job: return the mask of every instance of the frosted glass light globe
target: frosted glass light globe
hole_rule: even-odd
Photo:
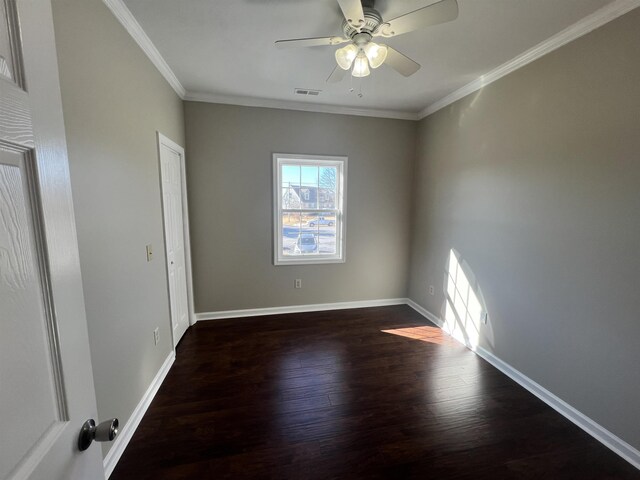
[[[353,68],[352,72],[352,76],[357,77],[365,77],[370,75],[370,71],[368,61],[366,55],[362,52],[360,52],[355,59]]]
[[[358,48],[352,44],[348,45],[335,51],[335,56],[338,66],[344,70],[349,70],[354,61],[356,57],[358,52]]]
[[[385,62],[387,56],[388,50],[386,45],[382,44],[378,44],[371,42],[364,46],[364,52],[368,59],[370,64],[371,68],[377,68]]]

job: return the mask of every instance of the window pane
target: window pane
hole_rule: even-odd
[[[322,209],[336,209],[336,191],[337,167],[319,167],[319,203],[318,207]]]
[[[298,187],[300,184],[300,166],[294,165],[283,165],[281,173],[281,180],[282,184],[281,187],[285,188],[291,186],[297,185]]]
[[[301,214],[297,213],[282,213],[282,254],[287,256],[296,255],[296,242],[302,230]]]
[[[336,194],[335,189],[324,188],[319,188],[318,196],[319,208],[322,209],[329,209],[333,210],[337,208],[336,205]]]
[[[296,188],[289,186],[287,187],[282,187],[281,200],[282,209],[301,209],[301,202],[297,192]]]
[[[315,235],[318,240],[318,254],[336,254],[336,217],[334,213],[326,215],[321,212],[317,212],[311,216],[309,216],[304,231]]]
[[[335,167],[319,167],[319,186],[325,188],[334,189],[336,188],[337,168]]]
[[[336,253],[336,215],[332,213],[331,215],[325,215],[318,211],[310,213],[282,213],[282,223],[283,227],[282,234],[282,254],[288,256],[307,256],[323,254],[327,255]]]
[[[304,165],[306,166],[301,166],[301,184],[305,186],[317,187],[319,178],[318,179],[319,171],[317,166],[308,166]]]
[[[318,209],[318,180],[319,170],[317,166],[301,166],[301,180],[300,195],[302,204],[302,208],[307,208]]]
[[[303,221],[306,220],[306,224],[307,226],[315,229],[319,228],[334,227],[336,222],[336,218],[335,213],[312,212],[304,216]]]

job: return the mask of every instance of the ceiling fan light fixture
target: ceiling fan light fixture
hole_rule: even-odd
[[[352,77],[365,77],[370,75],[369,63],[367,57],[363,52],[359,52],[356,57],[353,64]]]
[[[392,37],[405,34],[419,29],[452,21],[456,19],[459,13],[458,0],[431,0],[430,4],[386,21],[374,7],[375,0],[337,0],[343,15],[342,26],[343,35],[339,36],[302,38],[276,41],[276,48],[330,46],[348,43],[348,45],[334,52],[337,64],[326,82],[335,83],[341,81],[349,70],[354,77],[362,77],[370,75],[370,68],[376,69],[384,63],[404,77],[408,77],[416,73],[421,68],[419,64],[394,48],[389,46],[372,42],[375,37]]]
[[[373,42],[369,42],[368,44],[364,46],[364,52],[369,62],[371,68],[375,69],[382,65],[386,59],[388,51],[387,45],[381,44],[377,44]]]
[[[335,56],[338,66],[344,70],[349,70],[351,67],[358,54],[358,48],[352,44],[348,45],[335,51]]]

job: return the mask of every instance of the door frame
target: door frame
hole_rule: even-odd
[[[185,273],[187,285],[187,297],[189,326],[193,326],[196,322],[193,295],[192,265],[191,260],[191,248],[189,226],[187,191],[185,152],[184,148],[157,130],[158,161],[160,192],[160,199],[162,216],[165,266],[168,297],[171,303],[169,283],[169,267],[167,259],[166,242],[166,230],[164,210],[161,157],[161,152],[162,146],[166,147],[177,153],[180,157],[181,183],[182,211],[183,219],[183,231],[185,262]],[[174,352],[177,344],[173,335],[173,319],[170,318],[170,328],[172,337],[172,341]],[[171,305],[169,302],[170,315],[171,318]]]

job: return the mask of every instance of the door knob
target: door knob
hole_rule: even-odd
[[[92,419],[87,420],[82,427],[78,439],[78,447],[80,451],[86,450],[94,440],[100,442],[111,441],[115,439],[118,434],[118,430],[119,422],[117,418],[113,418],[102,422],[96,426],[95,421]]]

